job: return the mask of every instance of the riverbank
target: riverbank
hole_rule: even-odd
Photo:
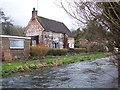
[[[81,62],[77,62],[60,66],[56,67],[45,67],[38,69],[35,70],[35,69],[31,72],[18,73],[10,75],[7,77],[1,79],[2,83],[1,89],[2,88],[18,88],[22,89],[31,88],[29,89],[36,88],[94,88],[92,89],[101,88],[118,88],[118,67],[116,67],[113,63],[113,61],[118,61],[112,56],[108,56],[110,57],[100,58],[101,59],[88,60]]]
[[[27,72],[25,71],[29,72],[33,71],[35,69],[39,69],[43,67],[47,67],[60,66],[60,65],[72,63],[81,61],[94,59],[107,57],[113,55],[110,53],[106,52],[102,53],[104,52],[99,52],[95,53],[86,53],[72,54],[73,55],[69,54],[65,56],[47,56],[43,58],[45,59],[35,60],[16,60],[5,62],[3,62],[2,66],[1,64],[2,72],[0,74],[4,77],[5,77],[12,74],[17,73]]]

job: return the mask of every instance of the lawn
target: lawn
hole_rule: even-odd
[[[103,52],[105,53],[101,52],[96,52],[98,53],[79,53],[77,54],[75,53],[71,55],[72,54],[68,54],[64,56],[45,56],[44,59],[32,60],[14,60],[6,62],[3,62],[2,65],[0,65],[1,68],[0,69],[2,68],[2,72],[0,74],[4,77],[10,75],[14,73],[20,72],[31,71],[35,69],[40,69],[41,67],[56,66],[60,66],[60,65],[72,63],[82,61],[94,59],[107,57],[112,55],[112,54],[108,52]]]
[[[60,60],[63,64],[66,64],[76,62],[88,60],[94,59],[107,57],[111,55],[111,53],[106,52],[104,53],[99,52],[95,53],[81,53],[77,54],[75,53],[72,55],[69,54],[65,56],[61,56],[57,58],[52,58],[44,59],[44,63],[45,62],[48,64],[52,63],[50,64],[52,64],[56,62],[56,60]]]

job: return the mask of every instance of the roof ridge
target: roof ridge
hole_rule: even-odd
[[[50,20],[56,22],[63,24],[66,28],[67,28],[65,24],[62,22],[55,20],[47,18],[41,16],[37,16],[39,17]],[[70,30],[67,29],[67,31],[70,31]],[[70,32],[70,33],[71,33],[72,32]]]
[[[69,36],[70,36],[71,38],[72,34],[71,32],[63,22],[61,22],[54,20],[46,18],[41,16],[37,16],[37,18],[39,22],[44,28],[46,31],[52,31],[61,33],[65,33]]]
[[[60,23],[64,24],[64,23],[59,21],[47,18],[41,16],[37,16],[48,20],[49,20]]]

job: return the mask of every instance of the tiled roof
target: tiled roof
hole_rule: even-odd
[[[64,33],[68,35],[68,37],[74,37],[70,31],[64,24],[64,23],[53,20],[49,19],[39,16],[37,18],[38,21],[43,27],[46,31],[51,31],[60,33]]]

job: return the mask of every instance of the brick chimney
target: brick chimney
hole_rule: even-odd
[[[32,19],[36,19],[34,18],[37,17],[37,9],[36,11],[34,7],[32,13]]]

